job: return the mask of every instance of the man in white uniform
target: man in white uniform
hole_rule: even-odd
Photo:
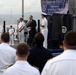
[[[10,39],[10,43],[8,44],[13,45],[14,45],[14,30],[11,25],[9,31]]]
[[[9,33],[4,33],[1,35],[1,39],[0,50],[0,75],[3,75],[3,73],[7,68],[15,63],[16,59],[16,50],[13,48],[9,46],[10,36],[9,38]]]
[[[27,44],[23,43],[22,43],[18,45],[17,48],[16,55],[17,53],[18,58],[17,62],[12,66],[5,71],[3,75],[40,75],[39,71],[35,68],[30,65],[27,61],[27,60],[29,53],[29,48]]]
[[[64,52],[60,55],[54,58],[49,60],[46,64],[43,70],[41,75],[76,75],[76,31],[70,31],[65,35],[63,43]]]
[[[41,27],[41,33],[43,34],[44,38],[44,40],[43,47],[47,48],[47,40],[48,34],[48,30],[47,26],[48,28],[48,23],[46,17],[45,19],[45,14],[40,15],[42,16],[42,21],[40,25]]]
[[[18,26],[19,38],[19,43],[23,43],[24,41],[24,30],[25,24],[22,17],[21,19],[20,17],[20,22]]]

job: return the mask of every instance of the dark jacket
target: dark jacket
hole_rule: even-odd
[[[29,32],[30,34],[34,33],[32,34],[36,33],[36,22],[37,21],[33,20],[29,22],[27,27],[31,27],[31,30]]]
[[[28,58],[28,61],[31,65],[36,67],[39,68],[40,73],[41,72],[46,62],[51,58],[52,58],[52,52],[51,54],[50,50],[48,50],[41,46],[42,47],[39,46],[37,46],[31,49],[30,50],[30,54]]]
[[[29,21],[27,25],[27,27],[31,27],[31,30],[29,32],[29,37],[27,42],[30,47],[34,46],[33,45],[33,39],[36,33],[36,21],[34,20],[30,21]]]

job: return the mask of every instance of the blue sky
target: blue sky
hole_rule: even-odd
[[[22,9],[21,5],[22,7],[21,3],[22,5],[22,0],[0,0],[0,14],[10,14],[12,11],[12,14],[21,14],[21,7]],[[24,12],[40,12],[41,10],[41,9],[40,5],[41,7],[40,2],[42,0],[24,0],[24,4],[25,8],[24,6]]]

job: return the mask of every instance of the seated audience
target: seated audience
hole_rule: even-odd
[[[44,37],[41,33],[37,33],[34,38],[35,47],[31,49],[30,50],[30,54],[28,58],[28,62],[32,65],[38,68],[39,68],[40,72],[41,72],[45,64],[48,59],[52,58],[52,54],[49,49],[48,51],[47,49],[43,47]]]
[[[65,34],[63,44],[64,52],[60,55],[48,61],[45,66],[41,74],[42,75],[76,75],[76,31],[70,31]]]
[[[4,74],[5,75],[40,75],[39,71],[35,68],[30,65],[27,61],[27,60],[29,53],[29,48],[27,44],[23,43],[22,43],[18,45],[17,48],[16,55],[17,53],[18,58],[17,62],[12,66],[5,71]]]
[[[3,75],[3,72],[9,67],[15,63],[16,59],[16,50],[13,48],[9,46],[10,37],[8,33],[2,33],[1,38],[0,51],[0,75]]]

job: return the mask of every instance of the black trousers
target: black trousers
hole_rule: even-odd
[[[31,47],[35,46],[34,45],[34,41],[33,40],[36,33],[37,32],[31,32],[33,33],[29,32],[29,37],[27,41],[27,44]]]

